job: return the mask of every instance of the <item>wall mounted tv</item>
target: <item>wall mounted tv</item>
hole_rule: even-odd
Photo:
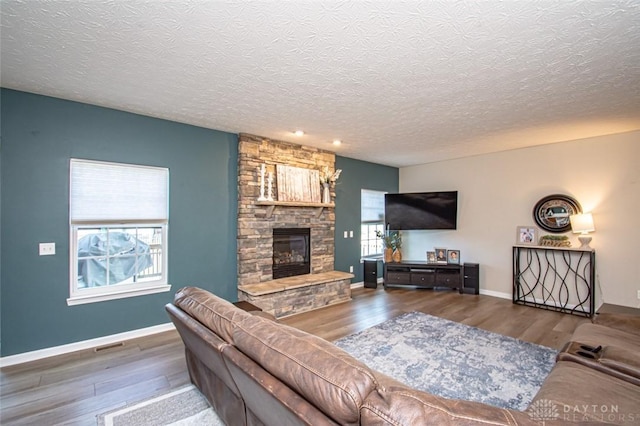
[[[404,193],[396,194],[385,194],[385,216],[386,228],[390,230],[417,230],[440,229],[457,229],[457,191],[448,191],[446,192]]]

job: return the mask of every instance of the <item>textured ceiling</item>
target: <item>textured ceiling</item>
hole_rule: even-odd
[[[640,129],[640,4],[637,0],[389,1],[206,1],[74,0],[69,1],[1,0],[1,82],[4,87],[74,100],[235,133],[244,132],[332,150],[343,156],[395,166],[404,166],[541,144]],[[307,134],[298,139],[289,132],[302,127]],[[336,137],[345,141],[338,148],[330,144]]]

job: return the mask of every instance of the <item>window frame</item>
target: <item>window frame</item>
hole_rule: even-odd
[[[371,226],[381,227],[381,231],[384,232],[385,221],[384,214],[384,206],[382,212],[382,217],[378,220],[363,220],[362,210],[363,210],[362,204],[363,196],[366,192],[371,193],[375,193],[382,196],[384,199],[384,194],[389,193],[386,191],[373,190],[362,188],[361,191],[361,212],[360,225],[361,233],[360,237],[361,257],[362,258],[378,257],[382,256],[384,252],[384,248],[380,240],[380,244],[375,244],[380,246],[381,248],[380,252],[366,254],[366,255],[362,253],[365,242],[366,242],[368,248],[370,246],[370,242],[374,239],[368,237],[369,232],[368,231],[365,239],[365,233],[362,232],[363,226],[367,226],[368,229]]]
[[[169,170],[165,168],[123,163],[105,162],[72,158],[70,162],[69,175],[70,189],[73,181],[71,164],[75,162],[94,163],[135,168],[151,168],[166,171],[166,202],[167,213],[165,219],[136,220],[75,220],[71,217],[72,199],[70,190],[69,207],[69,242],[69,297],[66,302],[68,306],[119,299],[170,291],[171,286],[168,282],[168,229],[169,223],[168,214]],[[130,229],[132,228],[159,228],[161,232],[161,261],[162,269],[158,279],[85,288],[78,288],[78,234],[81,229]]]

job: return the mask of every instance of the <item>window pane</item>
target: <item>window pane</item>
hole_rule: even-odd
[[[126,284],[142,281],[153,281],[162,276],[162,228],[158,227],[139,228],[141,227],[113,228],[106,227],[101,229],[87,228],[78,230],[78,289],[85,288]]]

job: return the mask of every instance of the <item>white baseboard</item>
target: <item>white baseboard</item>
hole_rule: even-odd
[[[53,347],[4,357],[0,358],[0,367],[6,367],[59,355],[67,354],[72,352],[109,345],[136,338],[143,337],[176,329],[172,322],[163,324],[116,334]]]
[[[364,283],[362,280],[361,282],[351,283],[350,286],[351,289],[361,288],[364,287]]]
[[[486,290],[480,289],[480,294],[494,297],[499,298],[512,300],[512,294],[508,293],[499,292],[490,290]]]

